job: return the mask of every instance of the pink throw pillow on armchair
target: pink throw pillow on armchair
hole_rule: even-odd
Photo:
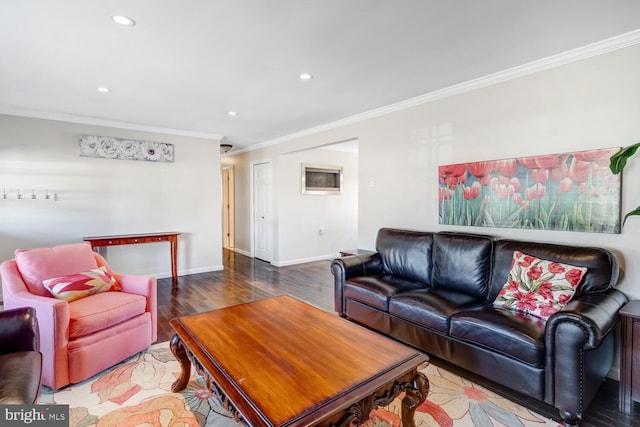
[[[43,281],[44,287],[55,297],[70,302],[94,294],[104,292],[121,290],[121,289],[115,278],[108,272],[105,266],[103,266],[95,269],[66,276],[48,279]]]
[[[32,294],[51,297],[50,293],[43,285],[44,280],[73,274],[94,269],[98,267],[91,247],[87,242],[68,244],[49,247],[24,250],[19,249],[15,251],[15,258],[18,269],[27,287]]]

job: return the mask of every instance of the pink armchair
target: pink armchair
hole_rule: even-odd
[[[3,262],[0,266],[4,304],[5,308],[34,307],[40,329],[40,350],[42,354],[42,383],[54,389],[80,382],[149,347],[157,338],[157,284],[155,278],[114,273],[102,256],[92,251],[88,243],[79,243],[29,250],[16,250],[16,258]],[[54,297],[44,285],[44,280],[91,270],[104,266],[121,286],[122,290],[97,293],[70,302]]]

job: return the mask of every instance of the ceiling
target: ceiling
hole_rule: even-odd
[[[0,113],[32,116],[225,139],[236,151],[372,110],[640,29],[640,0],[549,0],[527,1],[501,0],[162,0],[7,0],[0,2]],[[130,16],[137,24],[132,27],[119,26],[110,19],[115,13]],[[314,74],[313,80],[302,81],[297,76],[304,71]],[[109,94],[96,91],[98,85],[110,88]]]

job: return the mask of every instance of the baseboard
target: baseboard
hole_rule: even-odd
[[[242,249],[237,248],[233,248],[232,250],[237,253],[248,257],[252,257],[252,254],[251,256],[250,252],[242,250]]]
[[[277,267],[281,267],[305,263],[323,260],[331,260],[340,257],[340,253],[335,253],[331,254],[313,257],[298,259],[290,260],[279,262],[272,262],[272,266],[273,265]]]
[[[179,275],[183,275],[194,274],[210,272],[220,271],[224,269],[224,265],[217,265],[215,266],[209,266],[205,267],[197,268],[182,270],[178,272]]]
[[[219,271],[223,270],[223,265],[218,265],[216,266],[211,266],[196,268],[179,270],[177,274],[179,276],[202,273]],[[164,272],[160,273],[150,274],[148,276],[154,277],[158,279],[171,278],[172,276],[171,272]]]
[[[272,261],[271,264],[276,267],[282,267],[286,266],[299,264],[316,261],[323,260],[338,258],[340,257],[340,253],[333,253],[335,254],[330,254],[313,257],[297,259],[290,260],[278,262],[276,261]],[[253,256],[250,252],[237,248],[231,248],[230,250],[242,255],[253,258]]]

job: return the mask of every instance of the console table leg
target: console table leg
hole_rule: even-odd
[[[181,373],[179,378],[172,384],[171,388],[173,392],[178,392],[185,389],[190,379],[191,373],[191,363],[187,355],[184,345],[176,333],[172,338],[170,342],[170,347],[173,354],[181,365]]]
[[[426,399],[429,389],[429,382],[425,375],[417,371],[414,377],[412,386],[405,389],[405,396],[402,401],[402,409],[401,414],[403,427],[415,427],[415,423],[414,419],[415,411]]]
[[[177,274],[177,236],[173,236],[170,240],[171,263],[171,265],[172,279],[174,284],[177,284],[178,277]]]

